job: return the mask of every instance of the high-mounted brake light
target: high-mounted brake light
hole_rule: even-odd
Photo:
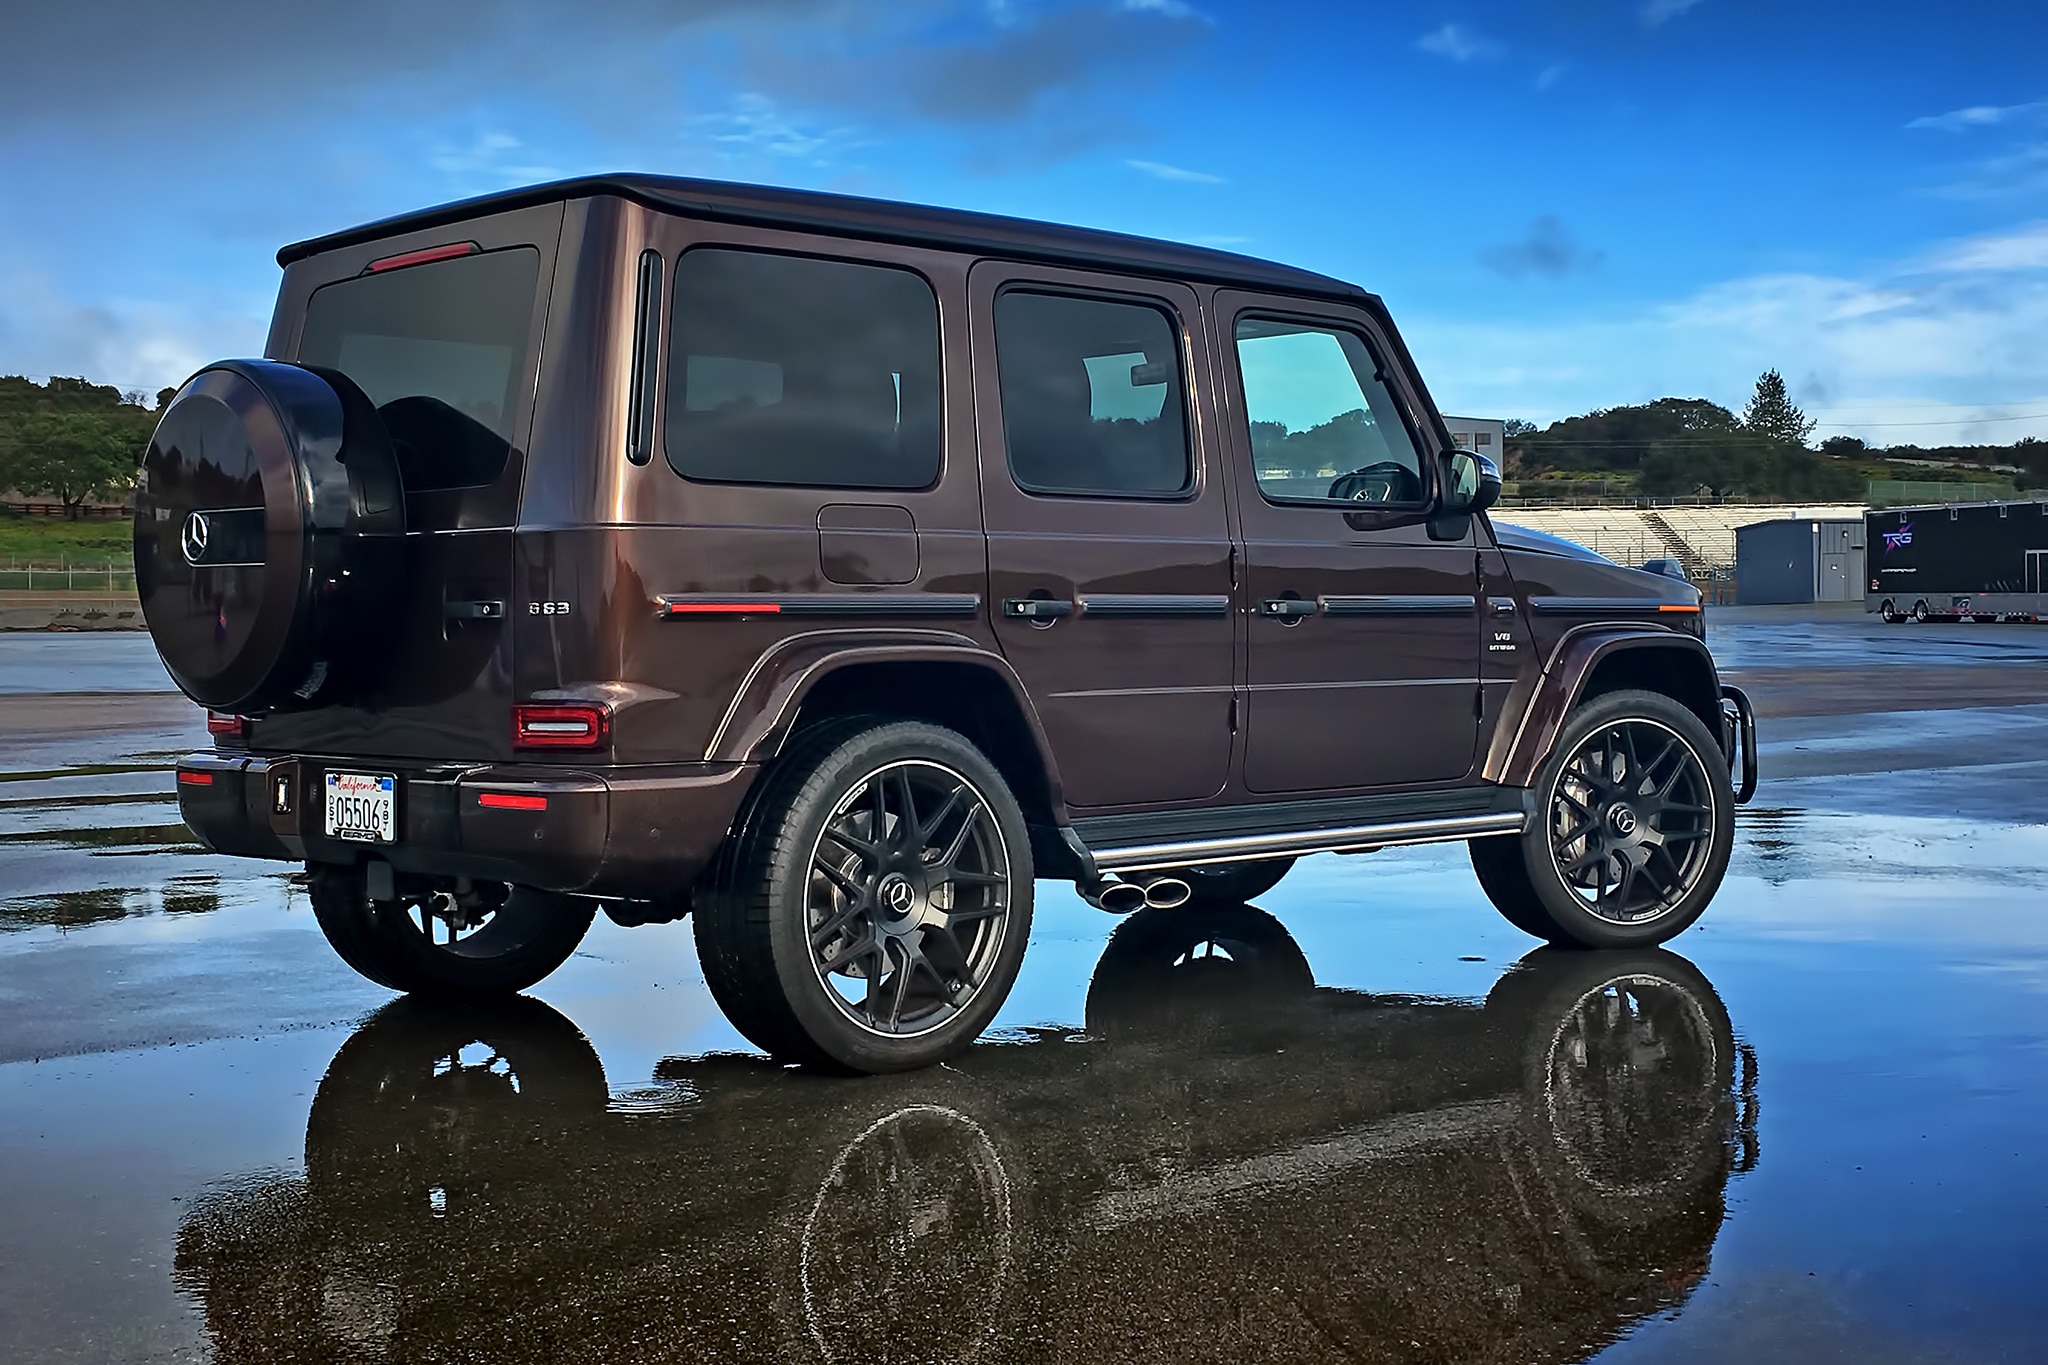
[[[482,248],[477,242],[465,241],[398,254],[373,260],[367,268],[369,272],[381,272],[455,257],[481,253]]]
[[[609,740],[610,717],[609,708],[593,703],[522,705],[513,707],[513,743],[516,748],[601,749]]]
[[[210,735],[234,738],[241,738],[245,731],[246,720],[243,716],[208,711],[206,722],[207,731]]]

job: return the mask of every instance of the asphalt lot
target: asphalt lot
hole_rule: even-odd
[[[1116,920],[1043,883],[1026,969],[991,1038],[954,1066],[892,1080],[820,1080],[753,1057],[706,998],[685,925],[595,929],[579,955],[524,1002],[459,1016],[390,998],[333,959],[284,867],[211,858],[183,836],[164,764],[205,736],[140,635],[0,635],[0,1361],[1322,1360],[1943,1362],[2048,1360],[2048,1084],[2048,626],[1884,626],[1855,612],[1725,608],[1710,616],[1710,644],[1761,709],[1764,777],[1717,904],[1666,953],[1575,956],[1538,951],[1485,905],[1458,846],[1306,860],[1257,910]]]

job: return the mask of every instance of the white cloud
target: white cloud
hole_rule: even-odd
[[[750,93],[741,95],[728,110],[688,120],[710,144],[728,155],[793,159],[816,165],[829,165],[844,153],[867,144],[857,130],[850,127],[822,127],[805,123],[765,95]]]
[[[1122,0],[1121,7],[1126,11],[1155,13],[1169,18],[1178,19],[1198,17],[1198,12],[1183,0]]]
[[[1936,253],[1925,262],[1925,269],[1938,272],[2005,271],[2048,269],[2048,221],[2041,221],[2011,232],[1971,238]]]
[[[205,363],[226,357],[260,355],[267,331],[270,299],[202,299],[171,302],[117,299],[85,304],[65,297],[41,275],[18,273],[0,277],[0,374],[82,375],[96,382],[153,394],[160,388],[178,384]]]
[[[1224,177],[1210,173],[1187,169],[1160,162],[1140,159],[1129,159],[1125,164],[1131,168],[1161,180],[1177,182],[1215,185],[1227,183]]]
[[[1546,91],[1554,87],[1568,70],[1564,63],[1556,63],[1545,67],[1535,78],[1534,85],[1537,90]]]
[[[1458,23],[1446,23],[1439,28],[1423,35],[1415,44],[1421,51],[1461,63],[1495,59],[1504,54],[1504,46]]]
[[[2048,108],[2048,100],[2005,106],[1978,105],[1955,109],[1942,114],[1915,118],[1905,125],[1908,129],[1926,129],[1950,132],[1961,132],[1976,128],[1998,125]]]
[[[1601,316],[1520,323],[1466,323],[1410,317],[1405,327],[1431,384],[1450,408],[1548,420],[1598,407],[1675,395],[1705,397],[1737,408],[1767,367],[1802,377],[1794,397],[1827,397],[1821,435],[1854,434],[1878,444],[1990,443],[2048,434],[2048,379],[2038,362],[2048,346],[2048,223],[1959,242],[1938,253],[1863,276],[1777,273],[1725,281],[1672,302]]]
[[[1645,0],[1638,13],[1645,26],[1656,27],[1685,14],[1700,4],[1703,0]]]

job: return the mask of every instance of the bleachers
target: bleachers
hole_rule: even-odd
[[[1861,504],[1833,505],[1756,505],[1546,508],[1500,507],[1493,512],[1493,519],[1564,537],[1622,564],[1636,566],[1651,558],[1680,558],[1695,570],[1731,567],[1735,561],[1737,527],[1777,518],[1859,519],[1866,509]],[[1655,524],[1660,520],[1680,541],[1675,545]]]

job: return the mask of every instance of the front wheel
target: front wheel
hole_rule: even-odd
[[[928,723],[853,721],[822,727],[800,740],[768,773],[757,805],[714,888],[699,897],[693,917],[700,958],[711,993],[737,1029],[775,1057],[826,1069],[876,1073],[930,1066],[966,1049],[995,1016],[1017,975],[1030,929],[1033,877],[1029,840],[1020,807],[997,769],[963,736]]]
[[[595,901],[502,884],[476,883],[461,895],[447,891],[408,893],[390,902],[371,901],[361,869],[317,864],[310,869],[310,897],[315,918],[336,953],[357,972],[377,984],[407,993],[440,996],[515,994],[536,984],[564,963],[582,941],[594,918]]]
[[[1887,599],[1880,605],[1880,616],[1882,621],[1888,624],[1897,623],[1903,619],[1894,601]]]
[[[1671,698],[1640,690],[1602,694],[1573,712],[1535,783],[1536,808],[1525,833],[1470,841],[1471,855],[1483,889],[1507,920],[1528,932],[1557,944],[1589,948],[1642,947],[1666,942],[1703,913],[1725,874],[1732,848],[1734,803],[1722,751],[1702,721]]]

